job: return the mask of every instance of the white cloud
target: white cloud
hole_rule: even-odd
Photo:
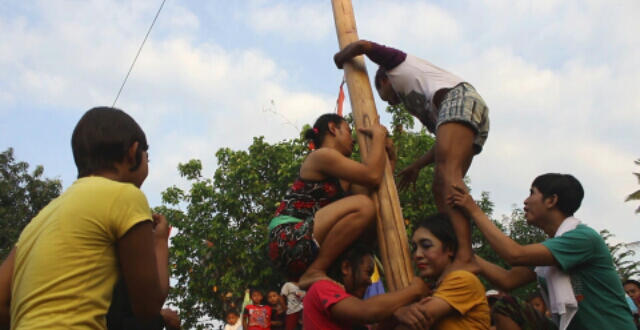
[[[240,14],[241,18],[259,34],[272,33],[278,34],[290,41],[319,41],[334,33],[333,17],[330,6],[326,3],[315,2],[301,3],[290,3],[255,3],[249,9],[248,14]]]
[[[442,7],[423,2],[401,2],[377,1],[373,3],[365,1],[354,4],[354,9],[360,37],[389,44],[393,46],[401,47],[415,51],[422,51],[454,44],[460,42],[461,32],[460,26],[453,13],[449,12]]]
[[[294,127],[283,124],[284,117],[299,127],[312,121],[318,114],[334,109],[329,97],[304,91],[295,91],[286,86],[288,74],[259,49],[226,50],[211,42],[197,43],[177,32],[155,37],[153,33],[147,42],[117,105],[133,115],[147,133],[152,147],[152,172],[144,187],[151,200],[158,200],[161,189],[180,181],[177,176],[176,164],[192,158],[202,158],[206,173],[211,174],[215,166],[214,152],[220,147],[243,148],[250,144],[253,136],[264,135],[271,141],[294,137],[299,133]],[[4,32],[0,38],[0,44],[12,45],[11,53],[0,58],[0,71],[13,73],[19,79],[0,78],[11,89],[2,95],[0,109],[11,109],[14,99],[28,100],[32,106],[53,106],[80,114],[93,105],[110,104],[129,65],[149,24],[148,14],[158,8],[133,4],[124,7],[120,4],[97,2],[84,3],[74,10],[45,2],[34,9],[36,16],[43,16],[43,21],[35,24],[23,17],[0,22]],[[184,8],[169,5],[161,15],[167,19],[164,24],[188,32],[198,27],[197,19]],[[95,22],[91,21],[98,12],[104,12],[107,17]],[[119,24],[104,25],[105,21],[118,19]],[[268,107],[277,111],[278,115],[263,110]]]

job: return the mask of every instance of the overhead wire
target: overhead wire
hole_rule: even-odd
[[[127,73],[113,102],[112,107],[114,107],[131,73],[135,64],[148,37],[153,27],[154,26],[159,15],[162,10],[166,0],[162,0],[162,2],[149,28],[139,48],[129,69]]]

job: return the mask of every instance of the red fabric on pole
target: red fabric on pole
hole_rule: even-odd
[[[339,94],[336,103],[336,113],[341,116],[343,116],[343,105],[345,97],[343,87],[345,82],[344,77],[339,88]]]

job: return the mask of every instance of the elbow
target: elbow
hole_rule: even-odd
[[[382,172],[378,173],[375,172],[378,172],[372,169],[367,169],[367,174],[362,180],[362,182],[356,182],[368,188],[375,188],[379,186],[382,182],[383,178],[383,174]]]
[[[524,266],[530,264],[529,259],[527,255],[523,253],[522,252],[520,248],[516,248],[518,249],[512,249],[503,257],[508,264],[512,266]]]
[[[371,176],[371,184],[373,187],[377,187],[378,186],[382,183],[383,177],[383,173],[381,172],[379,173],[375,173],[375,174]]]

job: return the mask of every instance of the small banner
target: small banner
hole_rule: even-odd
[[[344,76],[343,78],[339,88],[339,94],[336,103],[336,112],[339,116],[343,116],[343,105],[345,97],[343,87],[345,83]]]

